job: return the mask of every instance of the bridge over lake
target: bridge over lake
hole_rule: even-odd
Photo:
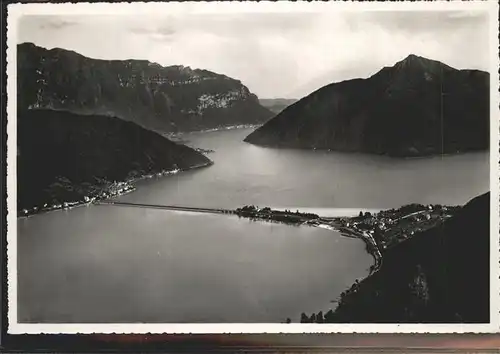
[[[228,214],[238,215],[237,210],[231,209],[218,208],[198,207],[194,207],[174,205],[165,205],[155,204],[137,203],[127,202],[108,200],[103,200],[93,203],[97,205],[120,206],[127,207],[148,208],[166,210],[177,211],[194,212],[205,213]],[[319,216],[317,220],[325,222],[330,222],[338,220],[338,217],[323,216]],[[289,215],[294,215],[294,213],[290,211]]]
[[[235,210],[216,208],[210,208],[192,207],[184,206],[166,205],[152,204],[136,203],[106,200],[95,202],[96,206],[97,205],[121,206],[126,207],[149,208],[166,210],[179,211],[193,212],[206,213],[229,214],[237,214]]]

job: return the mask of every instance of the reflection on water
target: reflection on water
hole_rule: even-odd
[[[18,220],[18,315],[20,321],[45,322],[282,322],[288,317],[297,323],[301,312],[311,313],[330,308],[332,301],[356,279],[366,276],[372,261],[361,241],[343,237],[333,231],[310,227],[292,227],[280,224],[250,221],[233,216],[93,205],[49,213]],[[323,216],[356,215],[361,210],[367,211],[400,206],[411,202],[426,203],[461,204],[488,189],[488,154],[481,153],[442,158],[399,160],[376,156],[262,148],[241,142],[248,129],[184,135],[192,146],[216,151],[208,156],[216,162],[213,166],[158,179],[154,178],[140,182],[136,191],[117,199],[141,203],[234,208],[250,204],[313,212]]]

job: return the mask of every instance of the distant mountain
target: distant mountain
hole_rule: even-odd
[[[411,55],[391,67],[386,67],[367,79],[356,79],[330,84],[316,91],[285,109],[275,117],[246,137],[245,141],[255,144],[279,147],[329,149],[339,151],[384,154],[395,156],[417,156],[488,149],[489,142],[489,74],[478,70],[457,70],[437,61]]]
[[[284,109],[298,100],[296,99],[275,98],[273,99],[259,99],[260,104],[265,107],[267,108],[274,113],[279,113]]]
[[[52,205],[83,200],[85,196],[92,196],[106,189],[115,181],[123,181],[148,174],[174,170],[180,170],[208,165],[212,162],[203,155],[186,146],[175,143],[154,132],[145,129],[134,123],[111,117],[91,115],[84,116],[62,111],[38,110],[26,110],[19,112],[17,121],[18,137],[17,159],[18,209],[42,208],[45,204]]]
[[[361,282],[355,291],[350,291],[340,302],[336,311],[328,313],[328,322],[373,323],[452,323],[456,322],[471,323],[488,323],[490,316],[490,192],[470,200],[456,215],[439,226],[416,235],[383,253],[381,269]]]
[[[166,132],[191,131],[246,124],[261,124],[273,116],[272,112],[260,105],[257,97],[253,94],[239,81],[226,76],[203,70],[195,70],[182,66],[171,66],[165,67],[143,60],[98,60],[85,57],[75,52],[57,48],[49,50],[37,46],[31,43],[18,44],[18,104],[20,108],[63,110],[79,114],[92,114],[117,117],[134,122],[146,128]]]

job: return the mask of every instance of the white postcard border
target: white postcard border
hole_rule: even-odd
[[[385,2],[280,2],[188,2],[148,3],[118,3],[8,4],[7,24],[7,135],[7,255],[9,323],[8,334],[109,333],[169,333],[173,334],[200,333],[226,334],[233,333],[494,333],[500,331],[500,296],[499,277],[500,273],[499,212],[499,122],[498,71],[499,67],[498,48],[498,3],[494,1],[476,1],[462,2],[457,1]],[[17,202],[16,166],[17,126],[16,115],[17,100],[16,73],[17,22],[22,15],[57,15],[68,14],[109,15],[132,14],[139,15],[165,12],[174,13],[220,13],[255,12],[364,11],[449,11],[451,10],[488,11],[490,21],[490,99],[490,190],[491,194],[490,241],[490,324],[287,324],[266,323],[190,324],[145,324],[141,323],[127,324],[40,324],[17,323]]]

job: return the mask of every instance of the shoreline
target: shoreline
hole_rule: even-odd
[[[325,147],[320,148],[288,145],[278,144],[272,144],[256,143],[251,141],[247,141],[246,138],[242,141],[249,144],[265,148],[299,150],[304,150],[318,152],[330,152],[346,154],[361,155],[384,157],[389,159],[410,160],[451,157],[460,156],[471,153],[490,153],[490,148],[465,150],[455,152],[439,153],[417,154],[413,155],[395,154],[382,153],[365,151],[349,150],[339,150]]]
[[[236,209],[235,214],[239,217],[245,217],[254,220],[280,223],[292,226],[306,226],[322,228],[339,233],[342,237],[346,237],[359,239],[364,242],[366,252],[373,257],[374,262],[368,270],[368,274],[360,280],[356,279],[353,285],[352,285],[341,293],[331,303],[337,304],[334,308],[324,313],[331,317],[346,295],[356,291],[362,281],[369,278],[381,269],[383,257],[378,245],[374,238],[369,232],[357,230],[356,228],[344,225],[345,220],[354,221],[362,216],[339,217],[323,218],[316,214],[308,213],[302,213],[298,210],[294,213],[289,210],[274,210],[268,207],[264,208],[259,208],[252,205]],[[309,318],[306,313],[301,313],[298,323],[309,323],[311,319],[316,316],[316,313],[312,313]],[[293,322],[289,317],[287,323]],[[321,310],[318,315],[324,316]],[[371,215],[368,211],[365,215]]]
[[[140,176],[127,179],[123,181],[116,181],[108,185],[101,188],[98,195],[90,197],[86,196],[82,199],[70,201],[66,201],[53,205],[47,205],[41,208],[35,207],[28,209],[17,209],[17,219],[23,218],[55,211],[66,210],[70,210],[77,207],[86,206],[101,201],[125,195],[137,190],[137,186],[133,185],[140,181],[155,177],[163,177],[187,171],[210,166],[215,163],[211,160],[205,164],[201,164],[182,169],[164,170],[159,172],[151,173]]]
[[[278,222],[293,226],[300,226],[304,225],[326,229],[340,233],[342,236],[347,237],[361,239],[365,244],[366,250],[374,259],[374,263],[369,270],[369,276],[380,269],[382,261],[382,254],[373,236],[368,231],[362,231],[343,225],[343,220],[355,220],[357,217],[339,217],[325,218],[313,213],[304,213],[299,211],[293,212],[289,210],[280,210],[272,209],[268,207],[260,208],[253,205],[235,209],[235,214],[240,217],[245,217],[254,220],[260,220],[270,222]],[[369,212],[367,215],[371,215]]]
[[[256,129],[264,124],[243,124],[239,125],[224,126],[202,130],[184,131],[175,132],[161,133],[161,135],[175,142],[177,142],[175,139],[182,136],[182,135],[198,133],[206,133],[222,131],[228,130],[245,129],[252,129],[250,128]]]
[[[376,242],[374,238],[367,232],[360,232],[354,229],[343,226],[340,220],[342,218],[338,218],[338,220],[334,220],[328,224],[322,224],[314,225],[312,226],[327,228],[331,230],[340,233],[344,237],[353,238],[362,240],[365,244],[366,249],[367,253],[371,255],[374,259],[374,264],[370,268],[369,273],[367,277],[372,275],[380,269],[382,262],[382,255]]]

